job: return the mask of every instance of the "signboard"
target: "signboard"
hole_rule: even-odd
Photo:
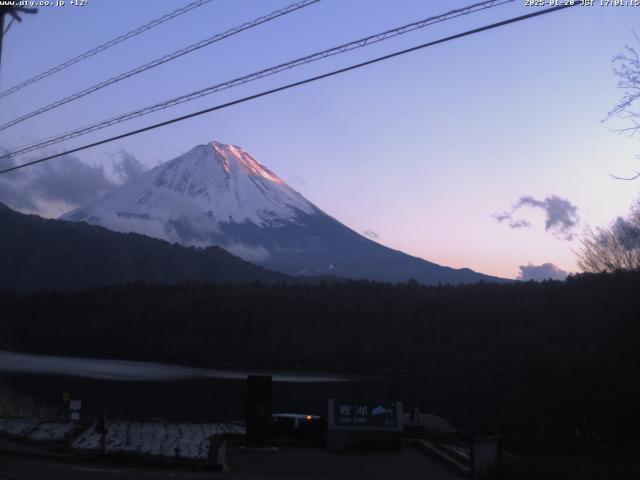
[[[70,418],[73,421],[79,421],[80,419],[80,413],[76,411],[75,411],[71,413]]]
[[[401,402],[394,401],[387,402],[350,401],[334,400],[329,400],[329,428],[348,429],[389,430],[397,430],[402,429],[401,417],[402,413]]]
[[[81,410],[81,400],[70,400],[69,403],[69,409],[72,410]]]
[[[348,451],[352,449],[377,451],[378,450],[391,450],[396,451],[401,449],[403,428],[402,417],[402,403],[398,401],[369,401],[365,400],[355,401],[338,400],[330,399],[328,403],[328,417],[327,448],[331,451]]]

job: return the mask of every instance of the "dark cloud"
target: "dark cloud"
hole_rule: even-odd
[[[567,277],[568,273],[552,263],[546,263],[539,265],[532,265],[530,262],[528,265],[519,267],[520,273],[517,280],[525,281],[534,280],[532,281],[557,280],[563,280]]]
[[[0,201],[14,209],[46,216],[56,216],[89,200],[141,173],[143,169],[142,164],[129,153],[122,151],[111,160],[115,177],[108,174],[103,166],[94,166],[86,164],[74,156],[65,156],[50,162],[46,162],[0,175]]]
[[[626,250],[631,250],[640,249],[640,216],[633,216],[628,219],[620,217],[617,218],[612,227],[612,231],[619,244]]]
[[[574,229],[578,226],[579,218],[576,207],[568,200],[560,197],[556,195],[552,195],[542,200],[538,200],[530,196],[522,196],[512,208],[511,212],[502,212],[491,216],[500,223],[505,223],[511,228],[522,228],[531,226],[530,222],[525,219],[514,218],[514,213],[524,207],[537,208],[543,210],[546,216],[545,227],[546,231],[550,232],[559,237],[568,240],[572,240],[575,234]]]
[[[573,230],[577,227],[579,220],[577,209],[569,200],[553,195],[542,200],[538,200],[528,196],[521,197],[514,208],[515,209],[525,206],[542,209],[545,213],[546,217],[546,222],[545,229],[563,237],[568,240],[572,240],[574,236]]]
[[[366,237],[370,237],[369,238],[374,240],[378,240],[380,237],[374,230],[370,229],[366,229],[363,233]]]
[[[112,156],[114,167],[114,169],[118,176],[120,181],[123,183],[137,177],[145,171],[145,167],[136,157],[125,150],[121,149],[117,155]]]
[[[590,233],[591,239],[602,247],[626,250],[627,251],[640,250],[640,199],[632,206],[630,214],[625,217],[620,216],[608,226],[603,228],[598,228]]]
[[[504,213],[495,214],[491,216],[500,223],[506,222],[507,225],[511,228],[525,228],[531,226],[530,222],[524,219],[514,219],[509,212],[502,212]]]
[[[522,219],[518,219],[520,220],[514,220],[510,222],[509,223],[509,227],[514,228],[521,228],[530,227],[531,225],[529,221]]]
[[[502,212],[504,213],[497,213],[492,215],[492,217],[498,221],[500,223],[507,220],[511,220],[511,214],[507,212]]]

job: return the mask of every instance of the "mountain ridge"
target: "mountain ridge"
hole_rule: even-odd
[[[118,233],[102,227],[81,222],[68,222],[19,213],[0,203],[0,224],[4,228],[0,239],[0,290],[23,291],[73,289],[97,286],[118,285],[134,282],[172,284],[190,281],[200,281],[212,283],[251,283],[256,281],[270,283],[292,281],[291,277],[277,272],[272,272],[243,260],[216,246],[204,248],[191,248],[135,233]]]
[[[413,279],[425,284],[489,281],[502,282],[507,280],[475,272],[469,268],[453,269],[384,246],[359,234],[323,211],[288,185],[275,173],[257,161],[240,147],[214,141],[197,147],[144,173],[139,177],[62,216],[64,220],[81,221],[104,226],[115,231],[140,233],[189,246],[218,245],[235,255],[269,269],[292,275],[334,275],[339,277],[380,281],[401,282]]]

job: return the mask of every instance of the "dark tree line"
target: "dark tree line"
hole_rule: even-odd
[[[257,368],[324,370],[381,375],[390,378],[419,378],[410,388],[436,391],[442,409],[455,418],[484,418],[486,426],[519,434],[582,436],[587,430],[626,437],[639,435],[637,367],[640,363],[640,272],[621,272],[610,274],[583,275],[560,282],[424,287],[414,282],[395,285],[368,282],[322,283],[318,285],[257,284],[238,286],[189,283],[171,286],[139,284],[74,291],[0,294],[0,348],[36,353],[145,360],[209,366],[233,365]]]

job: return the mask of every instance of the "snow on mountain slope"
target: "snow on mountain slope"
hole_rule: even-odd
[[[438,265],[383,246],[355,232],[323,212],[290,187],[285,182],[239,147],[213,142],[196,147],[185,154],[157,167],[128,183],[63,216],[65,220],[84,221],[122,232],[135,232],[189,246],[219,245],[236,255],[270,269],[293,275],[329,274],[337,276],[396,282],[413,278],[427,284],[472,282],[482,280],[501,280],[464,269],[454,269]]]
[[[218,243],[240,256],[250,260],[258,260],[267,253],[235,242],[219,242],[221,223],[251,223],[260,227],[275,227],[297,222],[300,214],[312,214],[318,212],[317,208],[278,177],[239,147],[214,142],[198,146],[183,155],[150,170],[136,180],[112,190],[92,202],[64,215],[63,219],[87,222],[100,225],[119,232],[134,232],[190,246],[205,246]]]

